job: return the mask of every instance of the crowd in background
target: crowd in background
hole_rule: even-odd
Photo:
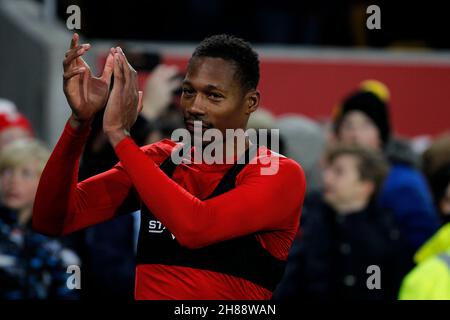
[[[390,116],[390,91],[384,84],[374,79],[355,84],[355,89],[340,101],[328,121],[319,122],[301,115],[301,109],[308,107],[299,105],[299,114],[276,116],[262,107],[251,116],[248,128],[279,130],[279,152],[301,163],[307,178],[307,193],[302,211],[300,229],[291,249],[284,278],[274,293],[274,299],[433,299],[450,299],[450,131],[435,138],[423,153],[416,152],[407,139],[397,137]],[[135,257],[139,220],[137,211],[62,238],[50,239],[31,230],[32,207],[39,179],[50,152],[34,135],[31,124],[9,100],[0,100],[0,299],[95,298],[133,299]],[[175,67],[161,64],[155,67],[145,84],[144,93],[144,108],[131,132],[132,138],[141,146],[170,137],[172,131],[184,125],[179,103],[182,72]],[[92,124],[92,129],[81,160],[79,175],[80,181],[111,168],[118,160],[102,129],[102,114],[98,114]],[[82,290],[69,290],[66,285],[68,276],[67,265],[82,265]],[[371,289],[367,286],[371,265],[380,269],[380,284]]]

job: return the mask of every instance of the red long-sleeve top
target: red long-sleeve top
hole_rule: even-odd
[[[138,197],[175,237],[182,246],[193,249],[202,247],[249,234],[258,233],[257,238],[265,250],[278,259],[286,260],[288,252],[297,231],[306,185],[303,169],[295,162],[261,147],[257,156],[259,161],[255,164],[249,164],[236,176],[236,187],[230,191],[208,200],[204,200],[214,189],[225,173],[233,165],[227,164],[179,164],[171,179],[158,167],[178,144],[170,140],[165,140],[140,148],[129,138],[125,138],[116,146],[115,150],[120,162],[110,170],[80,182],[77,180],[80,155],[90,130],[75,132],[68,122],[41,176],[33,211],[33,227],[40,232],[50,235],[63,235],[111,219],[128,207],[129,211],[138,209],[139,202],[124,203],[132,190],[137,191]],[[177,266],[152,265],[138,265],[136,270],[135,299],[269,299],[272,293],[266,289],[244,279],[216,272]],[[270,166],[267,157],[278,157],[278,172],[272,175],[261,175],[261,168]]]

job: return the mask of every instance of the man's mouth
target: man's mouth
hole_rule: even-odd
[[[200,120],[186,120],[185,122],[185,126],[188,131],[192,133],[194,133],[196,129],[197,131],[198,132],[204,132],[211,127],[206,124],[206,123]]]

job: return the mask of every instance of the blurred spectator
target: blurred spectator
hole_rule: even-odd
[[[181,86],[182,79],[179,74],[179,70],[176,66],[172,66],[160,64],[154,70],[149,77],[145,85],[144,94],[144,107],[141,113],[148,119],[157,119],[167,108],[172,103],[174,94]]]
[[[434,202],[444,224],[450,222],[450,133],[446,133],[436,139],[423,154],[423,169],[433,194]]]
[[[301,164],[306,176],[307,184],[307,194],[311,193],[320,189],[322,185],[321,169],[319,163],[325,147],[326,140],[324,131],[319,124],[311,119],[298,115],[285,115],[277,119],[275,125],[280,131],[280,135],[284,142],[285,146],[285,155]]]
[[[392,135],[385,147],[384,152],[386,156],[390,163],[401,164],[410,167],[419,171],[421,166],[421,160],[420,155],[415,152],[412,147],[410,141],[405,138],[397,137],[398,136],[392,137]]]
[[[7,144],[17,139],[29,137],[33,136],[33,131],[30,123],[16,108],[13,102],[4,99],[0,99],[0,150]]]
[[[260,145],[264,145],[273,151],[284,155],[286,150],[284,141],[277,130],[275,130],[275,118],[272,113],[268,110],[259,106],[256,111],[251,114],[249,120],[247,124],[247,129],[255,129],[257,133],[257,141],[251,141]],[[266,137],[262,136],[266,134]]]
[[[415,255],[414,259],[418,266],[411,271],[405,278],[402,284],[398,299],[405,300],[450,300],[450,222],[439,228],[439,231],[429,240],[425,243]]]
[[[357,146],[338,146],[328,151],[325,158],[324,185],[323,195],[316,193],[309,196],[305,202],[302,217],[302,229],[291,250],[285,276],[274,295],[276,299],[394,299],[397,294],[401,279],[410,267],[402,252],[404,245],[390,212],[379,208],[375,200],[377,192],[381,187],[388,168],[387,164],[379,153]],[[373,264],[380,268],[381,289],[369,289],[366,284],[369,276],[366,269]]]
[[[429,238],[437,229],[439,225],[431,194],[425,179],[419,171],[414,168],[415,161],[410,152],[404,150],[408,148],[404,143],[396,142],[403,148],[389,147],[391,140],[391,128],[388,109],[388,94],[384,93],[387,89],[381,82],[375,82],[371,86],[367,84],[347,97],[337,111],[334,118],[334,129],[338,141],[349,144],[358,144],[376,150],[383,150],[391,165],[390,170],[379,197],[381,207],[391,210],[402,233],[408,238],[413,252]]]
[[[67,289],[66,282],[69,275],[66,271],[68,265],[79,265],[79,259],[73,252],[63,247],[59,241],[44,236],[32,231],[31,226],[32,207],[40,176],[44,166],[49,156],[49,151],[36,140],[28,139],[23,139],[12,142],[4,147],[0,154],[0,182],[1,188],[0,225],[0,299],[38,299],[59,298],[70,299],[77,298],[77,291]]]
[[[166,138],[170,138],[173,130],[184,127],[182,112],[179,103],[181,92],[181,84],[184,76],[176,66],[172,66],[159,64],[150,75],[145,85],[144,91],[142,116],[152,124],[155,129],[147,142],[150,143]]]
[[[271,129],[274,127],[275,121],[275,117],[269,110],[262,107],[258,107],[258,109],[250,115],[249,120],[247,124],[247,128],[252,128],[257,130],[260,129]]]

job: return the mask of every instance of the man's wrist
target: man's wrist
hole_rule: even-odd
[[[110,142],[113,147],[114,148],[124,139],[127,137],[131,136],[130,135],[129,131],[125,129],[116,129],[114,130],[106,130],[105,133],[107,136]]]
[[[80,131],[84,131],[88,126],[89,128],[93,120],[93,118],[86,120],[81,120],[77,118],[74,114],[71,114],[68,121],[71,127],[75,132]]]

